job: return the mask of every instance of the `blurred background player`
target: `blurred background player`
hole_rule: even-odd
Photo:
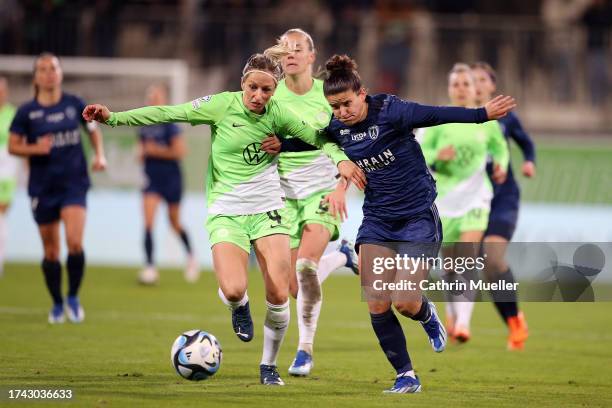
[[[167,203],[168,218],[173,230],[181,240],[188,258],[184,275],[187,282],[196,282],[199,276],[199,268],[186,231],[180,221],[180,204],[182,196],[183,183],[180,165],[180,161],[186,153],[185,141],[181,134],[181,130],[176,124],[168,123],[142,127],[139,131],[139,155],[144,165],[145,185],[143,191],[143,208],[145,232],[144,237],[144,246],[146,258],[146,265],[139,275],[139,281],[144,284],[153,284],[159,281],[159,273],[155,266],[153,258],[154,245],[152,232],[157,209],[162,199]],[[167,86],[160,84],[154,84],[147,89],[146,104],[153,106],[167,104],[168,95]]]
[[[288,370],[291,375],[304,376],[309,374],[313,366],[313,344],[322,303],[321,285],[333,270],[345,265],[357,272],[357,258],[352,245],[344,240],[339,249],[323,256],[328,243],[338,238],[341,219],[329,213],[325,197],[337,188],[337,194],[343,195],[347,187],[337,181],[339,177],[336,167],[322,151],[288,134],[281,144],[275,135],[262,142],[262,150],[275,154],[281,149],[278,164],[280,179],[286,198],[286,216],[291,225],[290,245],[291,259],[290,294],[298,300],[296,305],[299,333],[299,342],[296,356]],[[313,66],[316,56],[313,40],[308,33],[300,29],[290,29],[279,38],[292,52],[280,60],[285,78],[280,81],[273,98],[316,129],[326,128],[331,119],[331,109],[323,93],[323,81],[313,78]],[[292,149],[285,148],[291,143]]]
[[[0,76],[0,277],[2,277],[4,271],[5,253],[7,241],[7,226],[5,217],[14,195],[17,181],[16,174],[18,161],[8,153],[9,128],[16,111],[15,107],[8,102],[8,82],[6,78]]]
[[[334,118],[327,129],[328,135],[343,147],[345,154],[365,171],[367,182],[363,207],[363,219],[356,241],[362,260],[364,255],[361,251],[383,251],[392,241],[418,245],[417,252],[408,251],[403,254],[413,257],[423,257],[422,246],[433,252],[425,256],[435,256],[442,237],[442,230],[434,200],[436,196],[436,185],[428,169],[420,147],[412,133],[414,128],[425,127],[451,122],[479,123],[500,117],[515,106],[511,97],[498,97],[488,103],[485,108],[475,109],[425,106],[402,100],[389,94],[368,95],[361,83],[355,62],[347,56],[335,55],[326,62],[327,76],[324,82],[324,93],[332,108]],[[405,336],[399,321],[391,308],[392,304],[400,314],[421,323],[435,352],[442,352],[446,345],[446,332],[438,317],[435,306],[424,295],[417,300],[401,298],[393,301],[367,298],[372,326],[383,352],[397,373],[396,382],[386,393],[412,393],[421,391],[421,384],[414,372],[407,349]],[[417,274],[428,273],[427,268],[422,268]],[[362,282],[367,271],[361,270]]]
[[[172,106],[151,106],[124,112],[111,113],[104,105],[88,105],[83,112],[84,119],[101,121],[112,126],[125,125],[147,125],[176,122],[211,125],[212,141],[207,184],[208,214],[206,225],[212,250],[214,268],[219,285],[219,297],[232,310],[232,324],[237,337],[242,341],[251,341],[254,333],[247,290],[248,282],[248,257],[252,245],[255,250],[265,283],[267,311],[264,326],[263,352],[260,367],[260,382],[265,385],[285,385],[277,370],[277,357],[290,320],[288,292],[290,263],[289,228],[284,211],[283,195],[276,164],[276,158],[260,150],[260,145],[270,132],[295,135],[321,148],[333,158],[343,176],[358,181],[363,176],[357,167],[351,163],[337,146],[318,137],[318,132],[271,98],[281,77],[280,57],[287,54],[287,49],[278,44],[264,53],[251,56],[242,71],[241,92],[227,92],[206,96],[184,104]]]
[[[505,259],[505,255],[508,243],[512,238],[517,225],[520,195],[520,189],[509,164],[505,182],[493,185],[494,194],[487,228],[484,238],[484,250],[487,255],[485,270],[489,280],[503,280],[514,283],[514,277],[510,268]],[[509,334],[507,344],[509,350],[523,349],[528,335],[527,324],[523,313],[519,311],[516,291],[490,291],[497,310],[509,329]],[[535,177],[536,172],[535,163],[535,147],[530,137],[524,130],[519,118],[513,111],[498,120],[507,142],[511,139],[515,141],[522,153],[524,159],[521,169],[523,176],[530,178]],[[476,83],[476,104],[481,106],[490,100],[496,91],[497,74],[487,62],[477,62],[471,66]]]
[[[444,234],[443,256],[458,259],[474,259],[480,254],[480,244],[487,226],[492,196],[492,186],[486,172],[487,154],[492,155],[494,165],[493,181],[499,183],[505,180],[509,156],[507,146],[498,122],[493,120],[480,124],[446,124],[425,129],[421,146],[427,163],[433,171],[438,191],[436,203],[441,215]],[[447,329],[449,336],[460,342],[467,342],[470,337],[470,322],[474,304],[475,291],[469,289],[461,294],[447,293],[449,301],[446,306]],[[476,107],[476,89],[470,66],[457,62],[448,75],[448,95],[452,106],[472,108]],[[464,271],[445,271],[445,280],[452,282],[467,282],[476,279],[478,271],[473,268],[469,268]]]
[[[65,307],[66,314],[71,321],[77,323],[83,321],[85,315],[78,296],[85,269],[85,256],[82,243],[86,216],[86,197],[90,182],[81,140],[80,127],[84,126],[89,135],[94,152],[92,167],[94,171],[104,170],[106,166],[101,133],[95,124],[86,124],[79,113],[86,107],[82,99],[62,91],[63,74],[58,57],[49,53],[44,53],[36,58],[34,68],[34,99],[20,106],[10,127],[9,153],[29,158],[30,170],[28,188],[34,218],[37,224],[44,249],[42,267],[46,284],[53,301],[53,306],[48,317],[49,323],[62,323],[64,319],[64,299],[62,295],[60,253],[60,222],[64,224],[68,254],[66,262],[69,289]]]

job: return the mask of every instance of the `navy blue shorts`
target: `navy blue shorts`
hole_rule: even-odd
[[[496,235],[504,237],[506,240],[510,241],[515,231],[518,219],[519,205],[520,196],[518,192],[512,193],[504,193],[495,195],[491,203],[491,209],[489,217],[489,221],[485,236]]]
[[[63,192],[55,192],[51,194],[46,194],[36,197],[31,197],[31,207],[35,222],[39,225],[47,224],[58,221],[60,217],[61,210],[65,207],[74,205],[86,208],[86,202],[87,190],[80,190],[67,190]]]
[[[356,249],[358,250],[360,244],[377,244],[395,242],[404,242],[408,244],[405,250],[400,252],[415,256],[419,256],[423,254],[427,256],[436,256],[443,238],[442,233],[442,226],[436,206],[433,203],[431,207],[415,215],[406,218],[402,218],[395,220],[383,220],[372,217],[364,217],[361,225],[359,229],[356,241]],[[422,246],[408,245],[411,243],[416,244],[426,244]]]
[[[169,204],[176,204],[180,203],[182,196],[182,179],[170,179],[164,182],[158,181],[153,181],[149,178],[143,190],[142,189],[143,194],[150,193],[156,194],[160,196]]]

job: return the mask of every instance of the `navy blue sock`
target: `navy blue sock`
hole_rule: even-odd
[[[153,243],[152,234],[150,229],[145,229],[144,248],[145,246],[146,261],[147,265],[153,265]]]
[[[406,371],[412,370],[412,364],[407,349],[405,337],[401,326],[397,318],[391,309],[381,314],[376,314],[370,313],[371,323],[380,345],[387,358],[398,374],[400,374]]]
[[[59,261],[54,261],[43,259],[41,266],[44,275],[47,288],[53,300],[54,304],[58,305],[63,303],[63,299],[61,293],[61,265]]]
[[[84,275],[85,261],[85,256],[83,250],[79,253],[73,254],[69,254],[67,258],[67,267],[69,282],[69,290],[68,294],[70,297],[77,296]]]
[[[518,315],[518,305],[516,291],[514,290],[499,290],[497,291],[490,291],[490,294],[494,302],[495,307],[506,324],[509,317],[513,317]],[[510,267],[507,271],[497,276],[496,280],[504,280],[509,283],[514,283],[515,281]]]
[[[412,318],[412,320],[423,322],[427,322],[431,316],[431,311],[429,307],[429,303],[427,298],[424,296],[422,296],[422,304],[420,309]]]
[[[187,253],[190,255],[191,255],[192,251],[189,238],[185,230],[183,229],[181,229],[179,235]]]

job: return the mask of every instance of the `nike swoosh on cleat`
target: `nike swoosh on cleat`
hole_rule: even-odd
[[[249,336],[250,335],[243,333],[240,332],[236,333],[236,334],[245,338],[248,338]]]

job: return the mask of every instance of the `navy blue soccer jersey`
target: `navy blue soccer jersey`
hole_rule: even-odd
[[[85,105],[83,100],[71,94],[63,93],[59,102],[51,106],[43,106],[34,99],[22,105],[18,110],[10,127],[10,131],[25,138],[28,144],[35,144],[38,138],[50,134],[53,139],[52,147],[49,154],[40,156],[29,156],[30,173],[28,185],[28,192],[31,197],[38,197],[65,190],[85,191],[89,188],[90,184],[86,161],[81,142],[80,126],[86,126],[85,122],[81,115]]]
[[[161,182],[166,182],[180,178],[180,168],[178,160],[163,159],[145,156],[144,160],[145,172],[150,181],[154,183]],[[171,145],[173,139],[181,134],[180,128],[175,123],[167,123],[142,127],[139,131],[139,137],[141,142],[152,142],[167,147]]]
[[[352,126],[346,126],[340,121],[334,118],[326,130],[331,138],[340,144],[348,158],[354,162],[365,172],[367,180],[363,210],[364,217],[370,217],[387,220],[411,217],[431,207],[437,195],[435,183],[428,169],[420,147],[413,134],[413,128],[427,127],[452,122],[482,123],[488,120],[485,108],[471,109],[452,107],[433,107],[402,100],[393,95],[381,94],[367,97],[368,109],[367,117],[361,122]]]

